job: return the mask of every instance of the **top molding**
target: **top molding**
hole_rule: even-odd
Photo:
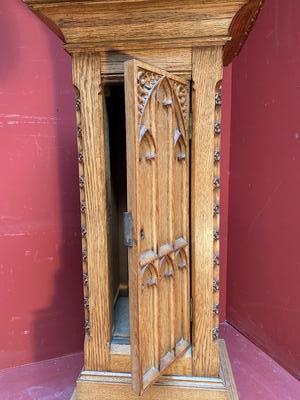
[[[224,45],[224,65],[228,65],[239,52],[253,26],[263,4],[265,0],[75,0],[71,1],[61,0],[23,0],[65,43],[67,51],[75,51],[97,49],[106,51],[115,50],[175,47],[189,47],[213,44]]]

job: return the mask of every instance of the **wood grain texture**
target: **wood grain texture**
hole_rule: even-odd
[[[177,358],[186,351],[190,344],[189,295],[189,217],[188,185],[189,175],[189,143],[188,134],[189,112],[189,86],[187,81],[144,63],[133,60],[125,63],[125,89],[126,109],[128,209],[133,215],[134,246],[129,249],[129,290],[133,386],[136,392],[141,393]]]
[[[105,80],[105,78],[110,75],[120,75],[121,79],[124,75],[124,63],[132,58],[155,66],[168,71],[169,72],[174,72],[182,74],[187,74],[190,78],[191,74],[191,48],[181,48],[177,49],[171,48],[166,49],[160,49],[128,50],[123,52],[117,51],[109,51],[101,53],[101,73]]]
[[[103,104],[100,73],[101,67],[100,54],[81,53],[74,55],[72,62],[73,68],[73,80],[79,94],[80,101],[76,105],[80,112],[80,129],[82,140],[82,160],[84,175],[80,177],[81,192],[84,192],[86,231],[83,252],[83,262],[88,274],[89,312],[89,331],[85,338],[84,363],[86,369],[101,370],[109,368],[110,319],[108,261],[108,230],[106,180],[105,139]]]
[[[221,359],[221,366],[220,377],[216,378],[173,376],[164,376],[147,391],[143,394],[143,399],[148,400],[152,400],[156,399],[163,400],[168,400],[172,399],[179,400],[183,399],[188,400],[238,400],[238,397],[225,344],[223,340],[219,340]],[[105,373],[93,371],[89,372],[83,371],[81,374],[77,384],[77,395],[76,400],[137,400],[141,398],[132,392],[131,387],[131,375],[127,374]]]
[[[214,201],[214,134],[215,112],[215,88],[222,75],[222,47],[217,47],[193,48],[192,69],[193,91],[192,97],[193,119],[191,166],[191,240],[193,316],[193,374],[197,376],[219,376],[219,357],[218,348],[213,339],[214,320],[213,316],[214,294],[213,290],[214,268],[214,221],[213,217]]]
[[[130,346],[118,346],[118,349],[115,345],[111,345],[111,365],[110,370],[114,372],[131,372],[131,361]],[[192,365],[191,348],[185,354],[180,357],[165,370],[164,375],[192,375]]]
[[[155,48],[165,41],[169,41],[169,47],[173,46],[190,47],[203,45],[212,40],[222,40],[223,44],[232,38],[231,42],[226,46],[224,61],[226,65],[239,50],[252,26],[259,11],[263,0],[202,0],[197,2],[192,0],[162,0],[158,2],[153,0],[135,0],[95,1],[96,0],[76,1],[24,0],[27,4],[31,6],[56,34],[64,38],[65,43],[73,48],[90,45],[97,46],[107,50],[132,48],[141,49],[149,45]]]

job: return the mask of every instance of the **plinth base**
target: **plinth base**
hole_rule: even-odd
[[[221,372],[219,378],[211,378],[188,376],[164,376],[155,384],[144,393],[142,397],[137,396],[132,390],[131,385],[131,374],[127,373],[102,372],[92,371],[83,371],[78,379],[76,389],[70,400],[168,400],[238,400],[238,396],[226,347],[224,340],[219,340],[220,353],[221,357]]]

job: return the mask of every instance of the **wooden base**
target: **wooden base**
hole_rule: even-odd
[[[154,385],[146,391],[142,397],[137,396],[131,389],[131,374],[127,373],[100,372],[92,371],[83,371],[78,379],[76,390],[73,394],[70,400],[137,400],[142,398],[144,400],[224,400],[238,400],[238,396],[225,343],[223,340],[219,340],[220,353],[221,357],[221,371],[220,378],[212,378],[185,376],[164,376]]]

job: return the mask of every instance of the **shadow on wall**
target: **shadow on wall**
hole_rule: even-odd
[[[1,178],[3,194],[0,200],[0,298],[2,309],[0,317],[0,369],[81,351],[83,346],[83,315],[80,218],[75,109],[75,97],[71,79],[71,59],[63,50],[61,41],[19,0],[1,0],[0,11],[0,46],[2,56],[0,60],[0,96]]]

